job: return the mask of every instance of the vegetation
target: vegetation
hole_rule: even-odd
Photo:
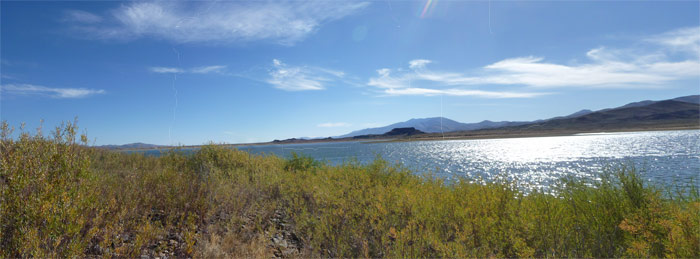
[[[700,257],[700,192],[693,188],[669,192],[644,184],[633,168],[620,167],[601,173],[601,181],[563,180],[553,195],[536,191],[525,194],[506,181],[475,185],[466,179],[450,183],[428,176],[420,176],[379,159],[368,165],[354,163],[332,166],[301,156],[286,160],[272,156],[263,157],[214,145],[205,146],[193,155],[171,152],[159,157],[113,152],[86,147],[87,136],[77,136],[75,123],[68,123],[56,128],[50,137],[22,132],[17,139],[10,138],[12,129],[3,121],[0,150],[0,257],[147,256],[172,255],[182,257],[270,257],[274,255],[297,257],[680,257]]]

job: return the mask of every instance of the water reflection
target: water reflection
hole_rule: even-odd
[[[476,140],[458,140],[386,143],[333,143],[251,146],[239,148],[254,153],[264,153],[290,157],[292,152],[300,153],[334,164],[338,164],[355,159],[363,163],[371,162],[378,154],[390,162],[398,162],[419,173],[432,172],[449,180],[462,175],[472,179],[482,178],[488,180],[492,180],[499,176],[518,181],[524,188],[547,188],[557,180],[565,176],[592,178],[609,165],[618,165],[623,163],[637,167],[647,179],[654,182],[668,184],[676,182],[686,182],[692,178],[697,178],[700,167],[700,130],[685,131],[641,132],[605,134],[585,134],[570,136]]]

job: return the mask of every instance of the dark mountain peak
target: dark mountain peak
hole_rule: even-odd
[[[700,95],[688,95],[690,96],[685,96],[672,99],[671,100],[690,103],[700,104]]]
[[[515,127],[525,125],[541,125],[544,123],[551,125],[560,124],[563,120],[574,119],[581,121],[589,120],[604,123],[622,123],[612,118],[597,118],[611,111],[615,111],[613,118],[628,120],[637,120],[644,116],[649,116],[653,113],[674,113],[674,115],[667,115],[676,118],[681,118],[692,117],[693,108],[686,105],[700,104],[700,95],[691,95],[664,101],[653,101],[649,100],[630,103],[623,106],[595,111],[584,109],[568,115],[532,121],[497,121],[485,120],[475,123],[463,123],[442,117],[414,118],[382,127],[370,128],[354,131],[344,135],[335,137],[340,138],[370,135],[381,135],[388,132],[396,128],[407,128],[412,127],[420,131],[427,133],[441,133],[489,129],[507,127]],[[631,112],[621,112],[620,109],[626,109],[628,108],[641,108]],[[676,103],[663,103],[659,107],[658,103],[668,101]],[[669,106],[664,109],[663,105],[676,105],[674,107]],[[662,116],[658,114],[654,116]]]
[[[624,108],[639,107],[651,105],[659,102],[668,101],[672,101],[683,102],[687,103],[700,104],[700,95],[690,95],[688,96],[679,97],[675,98],[666,100],[657,101],[647,100],[637,102],[633,102],[617,108]]]
[[[453,120],[443,117],[430,117],[426,118],[413,118],[405,122],[433,122],[442,120],[443,121],[453,121]]]
[[[700,108],[699,104],[670,100],[663,101],[655,101],[647,105],[626,105],[618,108],[606,109],[579,116],[549,120],[535,124],[525,125],[520,128],[531,128],[536,126],[540,130],[562,129],[593,130],[624,128],[647,127],[655,125],[682,125],[697,124],[699,118]]]
[[[581,116],[592,113],[594,111],[587,109],[583,109],[581,110],[576,112],[569,115],[565,116],[565,118],[571,118]]]
[[[633,102],[617,108],[628,108],[646,106],[655,103],[655,101],[647,100],[643,100],[645,101]]]
[[[420,134],[424,134],[425,132],[418,130],[413,127],[407,127],[405,128],[395,128],[390,131],[383,134],[384,135],[388,136],[407,135],[407,136]]]

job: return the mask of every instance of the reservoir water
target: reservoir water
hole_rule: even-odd
[[[417,173],[429,172],[449,180],[462,176],[472,179],[492,180],[497,177],[517,180],[521,187],[530,188],[548,187],[554,181],[566,176],[590,178],[594,178],[607,167],[624,165],[633,166],[649,181],[664,185],[685,184],[694,179],[699,187],[700,163],[700,130],[686,130],[682,131],[661,131],[583,134],[568,136],[470,140],[450,140],[378,143],[366,142],[356,142],[244,146],[238,148],[254,154],[272,154],[289,158],[294,151],[334,165],[353,160],[363,163],[372,162],[378,155],[390,162],[400,163]]]

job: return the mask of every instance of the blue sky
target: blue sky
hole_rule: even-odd
[[[700,7],[697,1],[650,2],[634,1],[429,1],[240,1],[156,2],[152,1],[0,2],[0,95],[0,116],[14,126],[26,121],[28,130],[38,127],[40,119],[49,128],[78,116],[79,125],[97,145],[142,142],[158,144],[201,144],[209,141],[233,143],[266,141],[296,137],[337,136],[354,130],[385,125],[414,118],[444,116],[464,123],[485,120],[533,120],[568,114],[584,109],[601,109],[647,99],[658,100],[700,93]]]

